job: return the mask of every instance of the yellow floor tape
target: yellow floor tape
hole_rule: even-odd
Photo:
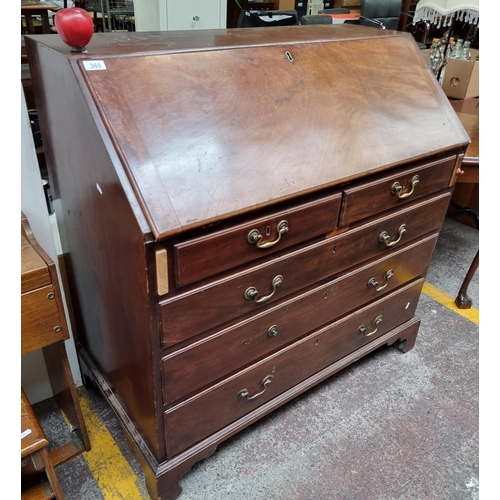
[[[479,325],[479,310],[475,308],[471,307],[470,309],[459,309],[455,304],[455,297],[449,295],[427,282],[425,282],[423,288],[422,292],[426,295],[448,308],[454,312],[468,319],[477,325]]]
[[[87,463],[91,472],[97,483],[105,500],[141,500],[150,498],[134,471],[122,454],[120,449],[102,421],[92,407],[89,398],[82,392],[79,397],[85,422],[87,426],[91,447],[90,452],[84,452],[83,456]]]

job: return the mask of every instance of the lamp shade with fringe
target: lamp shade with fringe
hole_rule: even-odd
[[[414,18],[413,20],[414,24],[421,21],[429,22],[436,25],[437,28],[451,26],[455,20],[464,21],[471,24],[477,25],[479,21],[479,0],[420,0],[416,6]]]

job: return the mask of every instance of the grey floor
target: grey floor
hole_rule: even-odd
[[[393,348],[383,347],[337,374],[222,444],[214,455],[197,464],[181,481],[183,491],[179,500],[414,500],[466,500],[479,499],[479,326],[457,312],[423,293],[416,312],[422,321],[415,347],[405,355]],[[427,278],[429,283],[454,297],[478,248],[478,231],[446,218]],[[131,498],[122,495],[120,479],[102,489],[83,455],[57,469],[66,500]],[[138,498],[147,499],[142,472],[113,414],[98,393],[80,388],[115,440],[123,456],[137,476]],[[37,404],[35,408],[50,439],[57,443],[58,416],[51,399]],[[475,308],[479,309],[479,271],[468,289]]]

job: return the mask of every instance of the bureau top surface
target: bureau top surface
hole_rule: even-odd
[[[181,32],[109,34],[94,35],[86,54],[71,54],[57,36],[31,37],[34,42],[63,54],[63,60],[69,59],[91,108],[104,125],[108,146],[116,150],[153,232],[158,239],[295,196],[358,178],[403,162],[422,158],[468,144],[469,138],[444,94],[426,65],[413,39],[404,33],[350,25],[334,25]],[[41,77],[50,81],[50,68],[42,68]]]

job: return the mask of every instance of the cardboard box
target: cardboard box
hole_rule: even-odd
[[[466,61],[454,59],[449,60],[446,66],[442,82],[442,87],[445,93],[449,97],[459,99],[466,99],[479,96],[479,50],[470,49],[471,59]]]
[[[361,3],[361,0],[334,0],[334,8],[359,8]]]
[[[479,96],[479,50],[474,49],[470,49],[471,59],[466,61],[462,60],[450,59],[446,65],[442,79],[442,87],[447,97],[458,99],[466,99]],[[420,51],[428,65],[430,61],[429,49]]]
[[[279,0],[278,5],[278,10],[294,10],[295,8],[295,0]],[[305,1],[307,0],[303,0]]]

